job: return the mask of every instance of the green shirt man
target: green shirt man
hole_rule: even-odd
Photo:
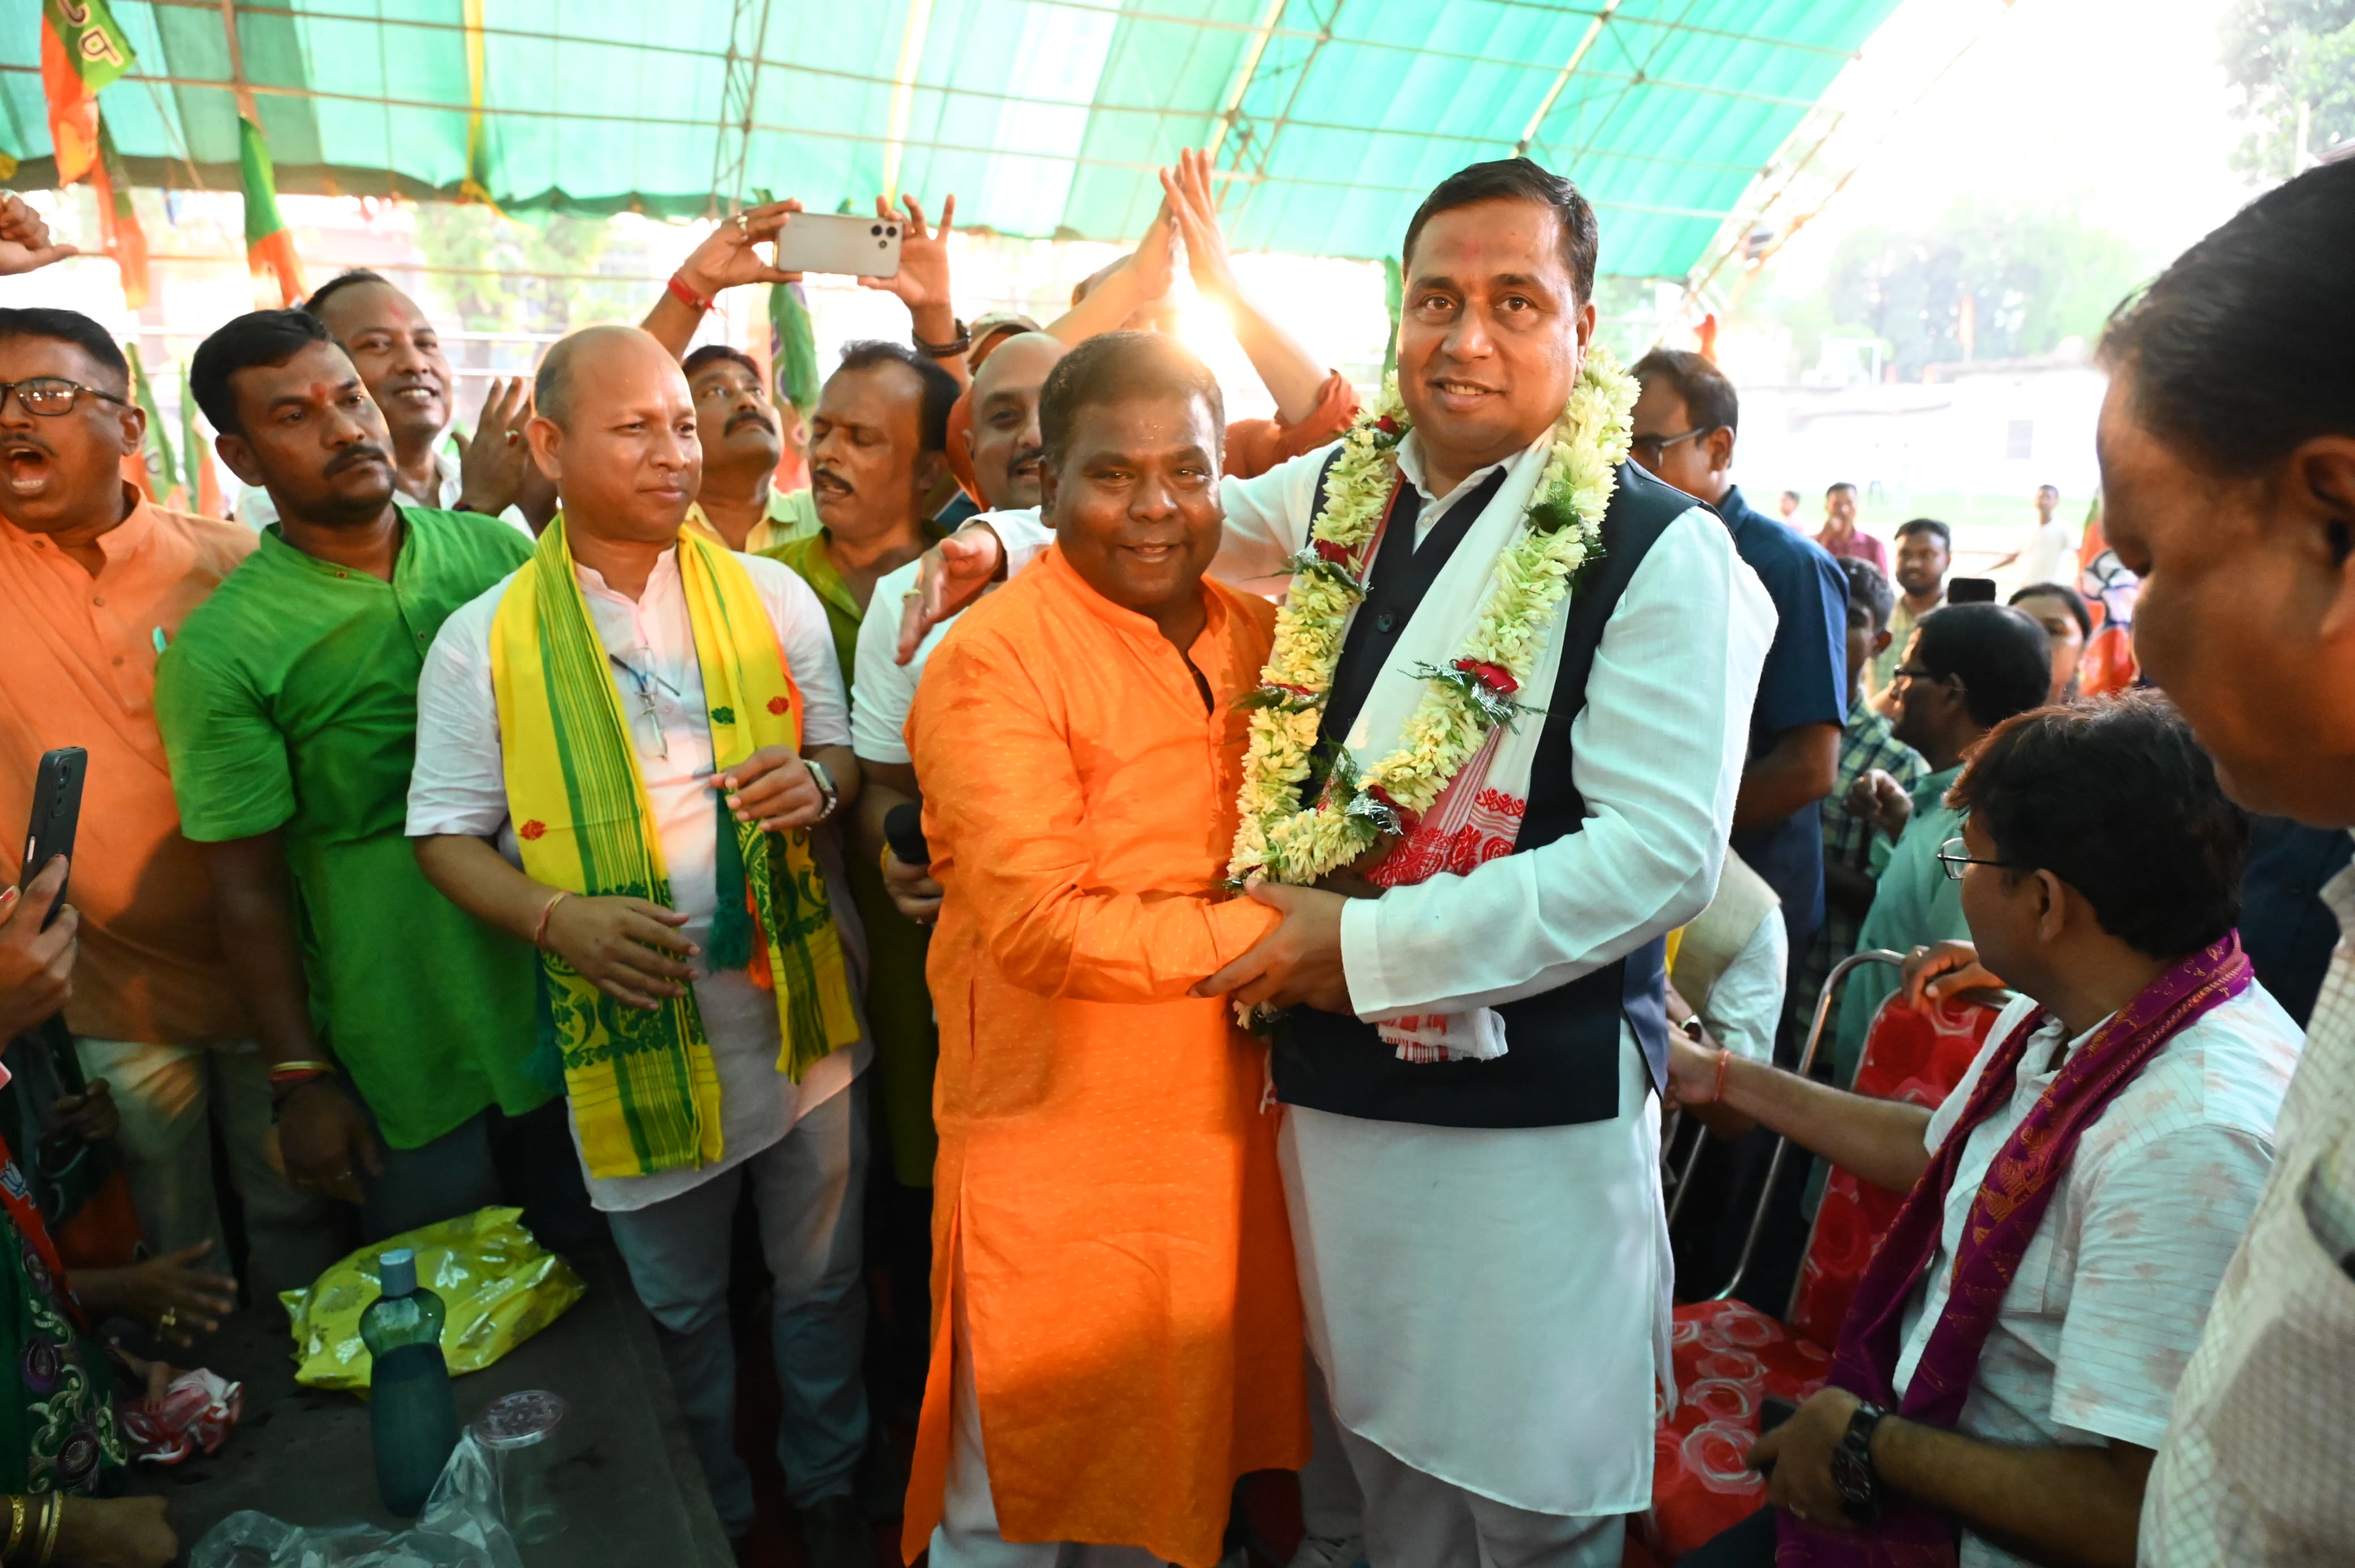
[[[425,655],[444,619],[528,560],[530,542],[498,521],[474,514],[404,508],[404,533],[390,581],[314,557],[285,543],[274,524],[257,550],[187,621],[159,665],[156,704],[186,835],[201,843],[278,834],[291,880],[314,1030],[344,1068],[393,1149],[414,1149],[444,1136],[492,1105],[518,1115],[550,1099],[553,1088],[525,1070],[536,1038],[536,959],[528,947],[460,912],[423,880],[403,831],[416,724],[415,690]]]

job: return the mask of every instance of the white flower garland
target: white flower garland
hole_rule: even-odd
[[[1526,530],[1498,557],[1492,588],[1457,657],[1445,668],[1426,668],[1428,691],[1403,728],[1401,747],[1360,774],[1342,748],[1316,801],[1301,804],[1350,609],[1364,594],[1369,551],[1396,485],[1395,449],[1411,428],[1392,377],[1375,407],[1360,415],[1327,477],[1325,506],[1312,525],[1310,548],[1296,558],[1287,602],[1278,610],[1273,649],[1255,694],[1230,873],[1238,882],[1254,875],[1305,885],[1352,862],[1431,807],[1498,722],[1510,725],[1522,709],[1511,699],[1527,680],[1573,577],[1589,560],[1629,445],[1636,383],[1601,346],[1595,346],[1552,432],[1550,451],[1525,516]]]

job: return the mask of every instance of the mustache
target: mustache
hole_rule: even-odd
[[[1022,448],[1014,454],[1007,464],[1009,471],[1028,464],[1043,463],[1043,443]]]
[[[333,475],[347,467],[368,462],[380,463],[389,466],[390,457],[381,449],[371,443],[362,443],[346,449],[331,461],[323,471],[323,475]]]
[[[831,464],[821,463],[811,465],[811,477],[814,485],[822,478],[847,492],[856,488]]]
[[[755,424],[774,433],[777,426],[762,411],[756,407],[744,409],[730,418],[723,427],[723,434],[731,433],[741,425],[748,422]]]
[[[12,453],[29,450],[54,460],[56,454],[53,449],[46,443],[28,434],[12,433],[0,439],[0,453]]]

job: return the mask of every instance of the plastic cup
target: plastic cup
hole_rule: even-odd
[[[509,1531],[518,1545],[550,1540],[564,1529],[564,1518],[550,1492],[549,1477],[554,1456],[554,1436],[569,1410],[565,1399],[548,1391],[522,1391],[502,1397],[485,1409],[471,1426],[477,1440],[493,1455],[497,1472],[502,1511]]]

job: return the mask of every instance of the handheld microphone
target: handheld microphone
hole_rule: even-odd
[[[888,811],[883,827],[884,836],[894,856],[905,865],[930,868],[931,858],[926,838],[922,827],[921,807],[913,802],[903,802]]]

